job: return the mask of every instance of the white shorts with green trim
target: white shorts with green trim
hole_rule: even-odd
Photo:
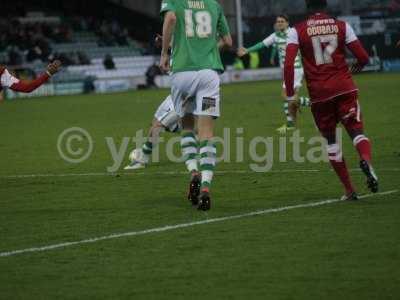
[[[180,119],[179,115],[175,111],[173,102],[171,96],[168,96],[161,104],[158,108],[154,116],[168,131],[173,132],[179,131],[181,126],[180,125]]]
[[[205,116],[220,117],[220,79],[218,73],[213,70],[201,70],[199,71],[190,71],[174,73],[171,79],[172,83],[171,85],[172,99],[176,113],[181,117],[187,114],[193,114],[197,116]]]

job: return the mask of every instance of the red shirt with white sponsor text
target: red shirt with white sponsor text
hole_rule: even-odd
[[[352,76],[346,61],[346,48],[348,44],[358,40],[358,39],[350,25],[345,22],[333,18],[320,12],[309,17],[307,20],[295,25],[288,35],[288,44],[297,44],[302,56],[307,84],[310,96],[312,102],[320,102],[329,100],[338,96],[358,90],[352,78]]]

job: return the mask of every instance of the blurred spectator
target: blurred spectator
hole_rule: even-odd
[[[148,88],[157,87],[155,83],[155,77],[162,74],[161,70],[158,64],[156,63],[151,66],[150,66],[146,72],[146,83]]]
[[[55,33],[57,30],[58,26],[53,26],[43,23],[34,23],[22,24],[17,20],[12,20],[10,21],[0,21],[0,49],[6,49],[9,58],[8,65],[17,65],[25,63],[25,61],[30,62],[39,60],[43,62],[47,62],[52,50],[50,46],[49,40],[55,41]]]
[[[9,58],[8,64],[11,65],[19,65],[23,63],[23,54],[19,49],[17,46],[11,46],[9,47],[8,48],[8,60]]]
[[[1,57],[4,63],[10,65],[19,65],[27,63],[38,62],[48,63],[48,61],[56,58],[61,60],[64,65],[85,65],[90,64],[90,60],[86,53],[83,52],[53,53],[51,46],[52,44],[69,43],[74,41],[74,31],[92,32],[96,34],[97,42],[99,46],[127,46],[135,44],[131,38],[132,31],[130,31],[116,19],[109,20],[90,16],[83,17],[75,14],[74,16],[63,19],[63,22],[58,23],[35,22],[25,23],[16,18],[0,18],[0,52],[6,51]],[[19,11],[14,8],[12,16],[17,16]],[[112,63],[108,63],[110,68]],[[92,43],[92,40],[87,41]]]
[[[78,51],[77,53],[80,66],[81,65],[90,65],[91,63],[90,59],[89,58],[86,54],[87,53],[81,52],[83,51]]]
[[[104,66],[106,70],[112,70],[116,69],[115,64],[111,55],[109,54],[107,54],[104,59],[103,62]]]
[[[27,56],[26,58],[28,62],[33,62],[40,59],[42,57],[43,53],[40,48],[41,47],[35,46],[28,50]]]
[[[57,52],[49,56],[49,60],[51,61],[56,60],[56,59],[61,61],[64,66],[79,65],[90,65],[91,63],[90,59],[88,57],[85,52],[79,51],[73,51],[71,52],[65,53],[63,52],[59,53]]]
[[[64,66],[69,66],[73,64],[73,62],[71,58],[65,53],[59,53],[57,52],[52,55],[51,55],[49,60],[56,60],[56,59],[61,61]]]
[[[396,12],[400,11],[400,0],[391,0],[391,3],[390,1],[389,6],[392,11],[392,12]]]
[[[71,61],[71,65],[77,65],[81,64],[79,62],[79,58],[77,52],[70,52],[67,54]]]
[[[116,40],[118,44],[118,45],[122,46],[126,46],[128,45],[128,41],[129,35],[127,28],[124,28],[118,32],[116,36]]]
[[[91,93],[95,91],[95,87],[94,82],[96,79],[96,77],[92,76],[87,76],[84,81],[84,92],[87,93]]]
[[[99,43],[98,41],[99,46],[114,46],[115,44],[115,40],[113,35],[112,35],[110,26],[104,21],[103,21],[97,34],[99,37]]]
[[[115,45],[123,46],[127,46],[129,43],[129,33],[127,28],[122,26],[115,20],[110,22],[103,20],[98,30],[96,30],[96,33],[99,38],[98,42],[99,46],[117,46]]]
[[[67,26],[65,25],[61,25],[63,26],[58,26],[51,32],[51,36],[55,43],[62,43],[71,42],[72,40],[72,33],[71,29]]]
[[[37,41],[50,40],[54,42],[71,42],[72,32],[69,26],[65,24],[51,25],[44,23],[33,23],[21,24],[18,20],[0,20],[0,49],[10,45],[16,45],[21,49],[25,49]]]

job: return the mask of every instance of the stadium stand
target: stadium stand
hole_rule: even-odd
[[[119,7],[105,1],[99,1],[99,7],[113,16],[120,15],[118,19],[108,16],[96,10],[89,10],[82,4],[88,1],[72,1],[67,4],[56,1],[44,10],[40,2],[34,0],[29,6],[21,5],[22,9],[10,2],[5,3],[10,6],[1,12],[6,17],[0,18],[0,64],[6,65],[21,78],[29,78],[44,68],[47,63],[55,59],[61,60],[64,66],[63,70],[52,79],[50,84],[55,85],[58,94],[62,85],[62,94],[68,93],[70,87],[70,93],[89,92],[93,90],[93,86],[107,86],[111,91],[113,82],[121,89],[134,88],[138,85],[146,82],[145,74],[148,68],[155,64],[155,57],[145,54],[154,53],[154,47],[146,41],[148,37],[142,32],[138,34],[134,26],[145,17],[138,15],[133,12],[119,11]],[[104,61],[107,56],[113,63],[113,68],[105,68]],[[64,6],[62,11],[56,2]],[[147,24],[159,23],[150,20]],[[154,31],[150,29],[148,35],[152,35]]]
[[[48,61],[59,59],[63,62],[64,69],[52,79],[51,83],[70,85],[73,92],[77,91],[76,86],[82,86],[81,91],[93,91],[88,86],[106,86],[111,90],[113,83],[121,89],[133,88],[146,83],[146,73],[157,61],[158,53],[152,42],[155,33],[160,32],[160,19],[142,15],[138,12],[118,5],[118,1],[99,0],[94,7],[93,2],[86,0],[72,0],[67,2],[56,0],[44,3],[40,0],[32,0],[28,4],[21,0],[6,1],[4,9],[0,13],[0,32],[0,64],[6,65],[23,77],[28,77],[44,68]],[[398,54],[392,43],[400,38],[398,29],[399,15],[398,1],[390,1],[391,5],[371,7],[367,0],[357,7],[360,16],[352,25],[359,28],[358,34],[372,56],[396,60]],[[244,20],[246,28],[260,28],[255,31],[245,30],[244,39],[246,44],[252,44],[264,38],[272,32],[272,25],[275,18],[273,14],[281,9],[281,4],[271,1],[268,5],[261,1],[259,6],[246,5]],[[260,54],[259,67],[271,67],[270,50],[264,50]],[[226,65],[234,65],[236,57],[235,53],[223,53],[223,58]],[[304,17],[300,5],[297,10],[300,13],[291,15],[292,23]],[[259,15],[259,8],[265,6],[270,13]],[[247,57],[243,62],[245,68],[250,68],[251,64]],[[112,67],[106,67],[104,61],[106,57],[111,63]],[[340,6],[337,0],[332,8],[339,10]],[[381,18],[378,14],[385,14],[391,17]],[[368,17],[374,11],[374,18]]]
[[[72,73],[80,73],[86,76],[94,76],[98,78],[113,78],[130,77],[141,76],[146,73],[147,69],[155,63],[155,56],[128,56],[126,57],[120,57],[114,58],[116,69],[114,70],[106,70],[103,63],[103,59],[96,58],[91,60],[91,65],[87,66],[71,66],[66,69]]]

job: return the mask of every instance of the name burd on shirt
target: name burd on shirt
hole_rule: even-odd
[[[339,32],[339,28],[334,19],[322,19],[320,20],[308,20],[307,23],[308,29],[307,27],[307,32],[309,36],[323,35],[330,34],[338,34]]]
[[[188,1],[188,5],[190,9],[205,9],[205,5],[203,1]]]

